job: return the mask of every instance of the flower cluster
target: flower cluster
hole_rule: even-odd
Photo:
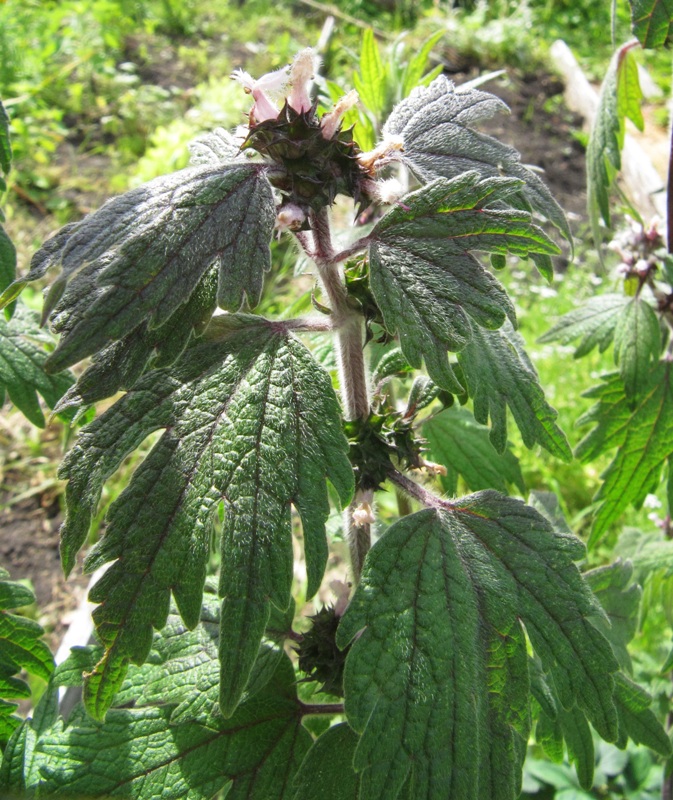
[[[316,102],[311,99],[311,90],[319,65],[317,56],[310,47],[298,54],[291,65],[254,79],[246,72],[238,70],[232,75],[254,99],[242,148],[254,150],[273,162],[279,168],[269,173],[270,180],[283,196],[284,201],[278,211],[276,226],[278,230],[299,230],[308,228],[310,211],[316,212],[333,202],[337,194],[345,194],[364,206],[371,202],[394,202],[400,194],[399,185],[374,181],[376,168],[382,164],[391,148],[400,149],[401,143],[386,143],[370,153],[362,153],[353,138],[352,129],[342,130],[343,116],[358,103],[358,93],[352,90],[338,100],[330,110],[318,119]]]

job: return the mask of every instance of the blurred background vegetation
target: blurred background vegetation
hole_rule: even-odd
[[[108,196],[188,164],[187,143],[204,131],[241,124],[250,102],[228,75],[238,67],[256,76],[289,62],[298,49],[319,43],[327,15],[335,16],[335,31],[322,50],[325,97],[352,86],[364,29],[372,26],[394,78],[428,39],[434,37],[433,63],[460,82],[492,70],[506,70],[504,77],[486,87],[498,95],[500,86],[512,94],[551,71],[547,51],[557,37],[570,44],[589,76],[601,80],[612,52],[613,30],[610,0],[417,0],[298,0],[243,0],[215,3],[207,0],[0,0],[0,94],[10,114],[15,160],[5,204],[9,232],[18,247],[20,272],[26,270],[33,251],[54,229],[97,208]],[[555,282],[547,286],[526,263],[515,263],[499,275],[517,303],[521,328],[551,403],[559,410],[559,422],[574,446],[582,436],[573,427],[589,403],[580,396],[613,366],[610,352],[574,362],[571,347],[535,343],[556,318],[596,292],[619,285],[609,255],[603,265],[594,250],[582,212],[573,209],[572,222],[578,240],[574,262],[560,263]],[[602,744],[596,755],[603,788],[589,794],[580,789],[568,765],[532,760],[526,779],[527,797],[657,797],[663,767],[639,748],[622,753]],[[542,453],[525,451],[512,425],[510,432],[528,488],[556,492],[573,529],[583,534],[603,464],[561,464]],[[673,608],[673,582],[665,573],[647,575],[649,595],[634,643],[636,671],[665,706],[672,686],[659,672],[669,646]],[[4,425],[3,477],[11,473],[25,492],[35,480],[31,465],[40,460],[40,479],[58,490],[55,472],[64,435],[56,422],[40,437],[17,421]],[[521,131],[545,113],[548,136],[556,135],[554,120],[563,119],[569,169],[584,172],[582,145],[587,139],[580,122],[565,113],[559,89],[542,102],[533,96],[520,114]],[[277,245],[279,267],[265,288],[264,309],[269,314],[310,305],[310,282],[297,302],[293,252],[282,242]],[[652,116],[660,125],[667,122],[666,96],[670,81],[670,56],[665,54],[640,54],[663,91]],[[648,508],[627,514],[626,525],[653,531],[657,516],[666,514],[664,497],[652,497]],[[613,31],[618,43],[629,37],[628,3],[619,2]],[[621,527],[593,554],[589,567],[608,560],[621,532]],[[108,502],[124,483],[124,475],[106,491]],[[40,307],[40,293],[26,293],[29,304]],[[373,132],[381,121],[369,117]]]

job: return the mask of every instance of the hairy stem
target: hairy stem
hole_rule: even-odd
[[[335,254],[331,239],[327,209],[312,213],[310,218],[314,245],[312,256],[318,268],[319,276],[330,303],[333,325],[336,332],[336,345],[341,391],[345,415],[348,420],[363,419],[368,417],[370,406],[367,384],[367,374],[363,350],[364,344],[362,315],[350,305],[347,290],[338,266],[343,254]],[[363,492],[358,492],[351,506],[344,514],[354,580],[359,581],[363,561],[371,545],[371,526],[369,522],[358,521],[353,515],[360,509],[363,503],[371,503],[372,497],[365,497]]]
[[[426,489],[394,468],[389,471],[388,476],[391,481],[400,489],[412,498],[417,500],[423,505],[429,508],[451,510],[455,507],[452,503],[439,497]]]

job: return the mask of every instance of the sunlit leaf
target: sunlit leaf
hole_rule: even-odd
[[[520,157],[516,150],[474,129],[473,125],[498,113],[508,111],[507,106],[495,96],[475,89],[462,91],[444,76],[439,76],[427,87],[418,87],[393,110],[383,129],[384,138],[401,138],[404,145],[398,156],[422,180],[429,183],[438,177],[453,178],[467,171],[476,170],[482,178],[502,176],[514,177],[522,181],[519,190],[509,198],[508,205],[534,210],[551,221],[570,242],[571,234],[565,215],[542,180],[533,172],[520,163]]]
[[[630,504],[639,508],[647,495],[657,486],[663,464],[673,451],[673,388],[671,384],[671,361],[662,361],[654,366],[643,385],[638,402],[634,407],[624,391],[620,376],[616,374],[603,377],[603,383],[586,392],[585,396],[597,400],[596,404],[577,421],[579,425],[595,425],[576,448],[576,455],[581,461],[588,462],[605,452],[618,448],[613,460],[603,475],[603,482],[595,498],[599,503],[589,541],[590,546],[596,544]]]
[[[220,631],[221,701],[230,714],[244,690],[273,605],[282,610],[289,605],[292,574],[291,503],[297,508],[303,521],[309,595],[318,589],[327,556],[323,525],[329,511],[324,477],[328,477],[345,503],[349,499],[353,479],[337,404],[329,377],[298,341],[261,320],[241,327],[228,332],[221,341],[208,341],[190,348],[173,367],[148,373],[102,417],[87,426],[63,463],[61,474],[67,480],[67,515],[62,534],[62,557],[68,570],[85,539],[105,481],[126,457],[154,430],[166,430],[109,512],[106,533],[87,560],[88,569],[116,561],[90,593],[93,601],[102,603],[94,613],[99,637],[108,650],[84,688],[88,706],[97,717],[103,715],[124,676],[128,662],[143,663],[152,645],[152,629],[165,625],[171,591],[188,628],[198,622],[213,515],[222,501],[225,509],[220,593],[224,600]]]
[[[469,251],[523,254],[556,252],[557,248],[537,226],[533,225],[527,213],[497,207],[498,202],[521,186],[518,181],[499,178],[480,180],[476,172],[471,172],[451,181],[441,179],[407,196],[376,225],[369,238],[370,280],[372,290],[390,333],[399,331],[402,349],[409,363],[418,368],[424,359],[433,381],[446,388],[460,393],[462,388],[448,362],[446,351],[462,350],[473,337],[473,329],[483,326],[491,329],[500,327],[507,318],[514,320],[514,310],[504,289]]]
[[[581,337],[581,340],[574,354],[574,358],[580,358],[588,354],[596,347],[603,353],[612,342],[616,325],[630,298],[622,294],[607,293],[593,296],[584,304],[561,317],[539,340],[542,344],[555,341],[567,344]]]
[[[673,3],[669,0],[630,0],[633,31],[645,48],[658,48],[670,43],[671,33],[673,26]]]
[[[529,733],[529,683],[526,644],[521,621],[545,668],[553,674],[556,689],[565,707],[579,706],[606,740],[617,738],[617,714],[613,701],[615,661],[609,644],[587,618],[601,611],[573,562],[584,554],[583,545],[573,536],[555,532],[544,518],[523,503],[490,491],[467,497],[453,505],[418,512],[393,524],[367,555],[361,581],[339,628],[338,641],[343,646],[361,631],[349,654],[345,674],[346,706],[349,722],[362,737],[354,756],[355,770],[362,773],[360,798],[367,800],[394,797],[410,773],[411,796],[428,800],[458,796],[463,800],[510,800],[518,795],[521,769]]]

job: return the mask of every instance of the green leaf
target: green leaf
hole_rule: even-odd
[[[9,127],[10,121],[2,101],[0,99],[0,168],[4,174],[9,173],[12,159],[12,152],[10,138]]]
[[[507,445],[506,407],[510,408],[525,445],[530,448],[537,443],[558,458],[569,462],[572,455],[565,436],[556,423],[557,412],[547,403],[536,372],[525,352],[523,340],[507,323],[500,331],[488,331],[474,327],[472,341],[458,354],[459,362],[462,367],[469,393],[474,399],[474,416],[479,423],[486,424],[490,416],[492,427],[490,435],[491,441],[498,452],[504,453]]]
[[[13,404],[36,426],[44,428],[45,420],[37,395],[39,393],[50,408],[54,407],[73,382],[73,377],[69,372],[53,376],[46,374],[43,368],[49,353],[38,343],[53,343],[53,338],[40,329],[37,315],[20,306],[12,320],[8,321],[0,317],[0,400],[6,393]]]
[[[613,701],[615,661],[609,644],[587,618],[601,611],[573,562],[584,555],[584,547],[575,537],[555,532],[543,517],[519,501],[488,491],[403,518],[388,529],[368,554],[359,585],[338,631],[337,642],[343,646],[361,632],[351,647],[345,670],[346,709],[351,726],[362,735],[354,760],[355,769],[362,772],[361,800],[393,797],[411,772],[411,796],[431,800],[455,796],[465,800],[508,799],[518,796],[529,728],[529,683],[526,644],[521,621],[544,666],[551,674],[563,706],[579,705],[607,741],[617,737],[617,716]]]
[[[372,28],[367,28],[363,34],[359,65],[360,73],[354,74],[354,84],[363,103],[376,117],[380,117],[385,108],[386,76],[386,70],[382,62],[380,52]]]
[[[337,401],[330,380],[301,343],[262,320],[246,324],[245,318],[219,341],[205,342],[188,349],[173,367],[148,373],[102,417],[84,428],[77,443],[64,460],[60,474],[69,481],[66,491],[67,515],[62,532],[62,558],[68,571],[85,539],[105,481],[152,431],[166,430],[109,512],[107,532],[86,561],[89,571],[109,561],[116,561],[90,593],[92,601],[102,603],[94,613],[98,634],[108,651],[84,687],[87,706],[95,716],[103,715],[124,676],[128,662],[143,663],[151,646],[153,629],[165,625],[171,591],[188,628],[198,622],[213,515],[224,501],[225,515],[220,593],[224,600],[221,624],[222,704],[230,714],[244,690],[266,626],[272,604],[281,610],[289,607],[292,566],[290,505],[297,507],[303,523],[309,595],[318,590],[327,556],[323,524],[329,513],[325,477],[331,481],[345,504],[351,496],[353,479]]]
[[[311,744],[311,737],[301,724],[300,708],[296,695],[294,672],[288,657],[284,656],[272,680],[264,690],[241,706],[230,720],[221,719],[209,727],[190,721],[172,723],[172,706],[110,711],[104,723],[97,723],[80,710],[74,712],[67,725],[61,722],[40,739],[37,746],[42,763],[43,793],[69,796],[143,798],[155,800],[208,800],[228,786],[227,800],[261,799],[268,800],[291,800],[294,775]]]
[[[317,798],[330,798],[330,800],[359,800],[360,779],[353,769],[353,756],[359,741],[357,734],[345,722],[330,728],[316,740],[306,756],[295,779],[295,784],[298,788],[293,800],[317,800]]]
[[[1,224],[0,227],[0,293],[16,278],[16,250],[12,242]]]
[[[597,543],[630,504],[640,507],[645,498],[657,485],[663,464],[673,451],[673,404],[670,361],[660,361],[650,372],[643,386],[639,401],[634,407],[624,392],[620,376],[616,374],[604,376],[602,384],[586,392],[584,396],[596,399],[597,403],[578,420],[578,425],[596,425],[576,447],[576,456],[585,463],[614,448],[619,448],[611,463],[603,475],[603,482],[595,498],[599,504],[589,540],[589,547]]]
[[[219,649],[220,601],[206,592],[198,626],[191,631],[186,629],[176,609],[172,608],[165,627],[156,633],[147,662],[141,667],[131,666],[121,689],[115,696],[115,706],[133,705],[137,708],[167,704],[174,705],[170,721],[175,724],[192,721],[210,726],[221,723],[223,717],[218,706],[220,675]],[[272,678],[284,657],[283,642],[291,626],[294,609],[293,601],[285,614],[272,609],[272,619],[266,631],[241,702],[245,702],[264,688]],[[89,665],[82,665],[79,670],[91,671],[96,661]]]
[[[4,745],[22,721],[12,713],[17,709],[16,704],[6,701],[10,699],[25,699],[31,696],[30,687],[15,675],[23,670],[29,674],[48,680],[53,669],[53,659],[48,647],[41,639],[44,632],[40,625],[32,620],[20,615],[9,613],[11,609],[17,609],[35,602],[34,594],[23,585],[8,580],[9,576],[6,570],[0,568],[0,745]]]
[[[629,0],[631,8],[632,24],[634,33],[645,48],[659,48],[669,44],[673,25],[673,5],[670,0]]]
[[[497,452],[489,440],[488,428],[477,423],[469,411],[453,407],[432,418],[423,425],[423,434],[428,440],[432,459],[447,467],[448,475],[440,479],[443,487],[451,496],[456,494],[458,474],[462,476],[471,491],[492,488],[507,494],[508,485],[514,485],[525,493],[525,485],[518,460],[508,447],[502,454]]]
[[[647,378],[654,362],[658,360],[661,348],[662,334],[657,315],[649,304],[638,295],[630,299],[618,317],[614,333],[614,359],[619,368],[627,397],[635,401],[647,386]]]
[[[432,182],[438,177],[453,178],[467,171],[476,170],[482,179],[504,175],[515,178],[523,182],[507,204],[520,208],[533,210],[550,220],[568,241],[572,241],[570,230],[564,214],[541,179],[533,172],[522,165],[516,150],[474,129],[472,125],[499,112],[507,112],[508,108],[499,98],[475,89],[461,90],[444,76],[439,76],[429,86],[416,88],[410,96],[395,107],[383,129],[384,138],[402,138],[403,147],[398,156],[422,182]]]
[[[597,113],[592,129],[587,150],[587,203],[595,240],[599,241],[598,226],[599,214],[608,227],[611,223],[608,191],[616,174],[621,168],[621,151],[624,141],[626,117],[642,130],[643,122],[639,106],[642,98],[637,71],[637,65],[631,51],[634,43],[628,43],[619,48],[614,55],[602,85]]]
[[[261,164],[238,164],[194,167],[155,180],[110,201],[89,217],[62,230],[35,255],[28,276],[7,290],[2,300],[9,302],[26,282],[42,277],[51,266],[62,268],[45,301],[45,311],[62,340],[47,365],[56,372],[105,347],[111,341],[122,339],[147,320],[151,329],[166,323],[187,300],[214,265],[218,267],[217,301],[222,308],[238,310],[245,294],[252,306],[260,299],[264,272],[270,268],[270,242],[275,215],[271,188]]]
[[[610,642],[614,653],[623,670],[631,671],[631,661],[627,646],[636,634],[642,590],[638,583],[632,582],[633,567],[630,561],[624,562],[618,560],[612,564],[596,568],[584,573],[584,577],[606,613],[607,618],[597,617],[593,622]]]
[[[394,333],[399,330],[402,349],[409,363],[417,369],[424,358],[431,377],[438,384],[457,393],[462,389],[447,360],[446,351],[462,350],[471,339],[475,327],[499,328],[508,317],[514,321],[514,309],[502,286],[468,250],[520,254],[557,252],[557,247],[531,222],[528,213],[489,207],[508,195],[520,185],[518,181],[499,178],[480,180],[476,172],[471,172],[451,181],[440,179],[406,197],[376,224],[369,238],[370,285],[388,331]]]
[[[172,315],[167,322],[157,328],[150,328],[147,323],[143,323],[121,340],[114,342],[95,354],[90,365],[58,404],[57,411],[90,404],[114,395],[118,390],[130,390],[148,366],[163,367],[171,365],[182,353],[189,343],[203,333],[205,327],[211,319],[216,306],[217,270],[213,269],[202,279],[187,302]]]
[[[559,722],[567,748],[569,761],[575,765],[577,775],[580,786],[587,791],[591,789],[593,783],[594,765],[594,750],[592,734],[584,713],[576,706],[567,711],[560,705],[557,710]]]
[[[625,747],[627,736],[637,744],[643,744],[666,758],[671,755],[671,743],[666,732],[650,707],[653,700],[648,693],[620,672],[616,677],[616,685],[615,700],[619,717],[620,737],[618,741],[618,746]]]
[[[420,84],[424,77],[424,73],[428,59],[432,51],[439,41],[446,36],[446,31],[440,30],[426,39],[416,54],[410,60],[404,72],[402,92],[404,97],[408,96],[415,87]]]
[[[606,350],[613,340],[615,329],[624,309],[632,301],[624,294],[595,295],[583,305],[560,318],[556,324],[537,341],[544,343],[558,341],[565,345],[581,336],[581,340],[574,354],[574,358],[580,358],[588,354],[597,346],[602,353]]]

